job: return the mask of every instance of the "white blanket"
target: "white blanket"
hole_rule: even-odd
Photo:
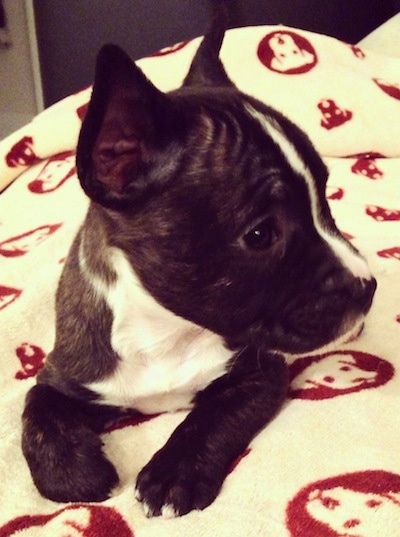
[[[378,282],[378,291],[364,331],[358,339],[324,356],[294,360],[290,367],[292,378],[290,397],[279,415],[252,443],[229,474],[216,501],[207,510],[172,520],[146,519],[133,493],[135,476],[186,414],[161,415],[139,423],[128,422],[104,435],[105,450],[117,468],[122,483],[112,498],[98,505],[60,505],[44,499],[36,491],[20,449],[20,418],[25,396],[54,341],[54,293],[69,246],[89,204],[80,189],[74,166],[74,147],[91,88],[67,98],[37,116],[33,122],[0,143],[0,190],[8,186],[0,196],[0,536],[180,537],[188,534],[194,537],[398,537],[400,533],[400,381],[397,370],[400,359],[400,60],[363,50],[331,38],[290,28],[265,26],[228,31],[221,54],[228,73],[241,89],[280,109],[307,132],[326,159],[331,172],[327,192],[338,226],[365,255]],[[158,87],[167,91],[180,85],[199,40],[193,40],[138,62]]]

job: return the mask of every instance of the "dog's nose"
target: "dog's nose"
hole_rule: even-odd
[[[324,280],[321,289],[325,293],[326,293],[332,297],[334,296],[339,300],[343,300],[343,303],[353,303],[359,311],[365,314],[370,309],[377,285],[375,278],[357,278],[351,277],[342,271],[336,271],[328,274]]]
[[[362,289],[360,294],[362,295],[361,302],[365,313],[370,309],[375,292],[377,287],[377,283],[376,279],[372,277],[371,279],[361,279],[361,287]]]

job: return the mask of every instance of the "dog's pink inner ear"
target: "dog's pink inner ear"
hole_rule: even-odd
[[[128,139],[122,139],[114,143],[105,141],[99,144],[95,158],[95,163],[97,170],[97,177],[99,181],[108,186],[110,190],[118,193],[122,193],[127,184],[137,175],[140,158],[140,145],[139,141],[135,136]]]
[[[123,193],[126,186],[137,178],[143,155],[143,147],[147,129],[147,120],[146,107],[143,101],[143,97],[139,92],[126,74],[122,72],[122,76],[110,81],[100,130],[92,150],[92,158],[95,169],[97,180],[104,184],[108,190],[119,194]]]
[[[142,150],[140,138],[135,132],[123,132],[124,128],[117,124],[104,125],[94,147],[92,156],[95,167],[98,180],[107,186],[109,190],[118,193],[122,193],[127,185],[135,179],[138,173],[142,155]]]
[[[98,54],[92,96],[80,133],[77,150],[77,169],[82,186],[91,199],[106,204],[111,200],[116,203],[122,198],[134,199],[147,186],[148,174],[144,177],[141,173],[147,170],[151,160],[152,148],[158,144],[161,136],[160,131],[169,133],[172,129],[163,125],[172,114],[169,100],[148,80],[144,74],[119,47],[112,45],[105,45]]]

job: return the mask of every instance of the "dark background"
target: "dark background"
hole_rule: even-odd
[[[94,62],[97,51],[106,41],[121,45],[135,60],[171,44],[203,34],[214,7],[220,0],[34,0],[34,4],[45,105],[45,107],[92,83]],[[225,0],[231,21],[229,27],[263,24],[283,24],[330,35],[354,44],[400,10],[400,0]]]

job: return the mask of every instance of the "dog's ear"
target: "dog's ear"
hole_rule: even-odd
[[[183,83],[184,86],[211,86],[215,87],[222,86],[234,87],[234,85],[228,76],[219,57],[219,53],[221,48],[225,33],[227,22],[227,13],[226,8],[221,5],[215,12],[212,22],[201,43],[194,57],[187,75]]]
[[[77,171],[83,189],[90,198],[101,205],[115,209],[123,208],[141,196],[151,188],[148,170],[154,154],[166,144],[171,136],[171,122],[174,115],[171,103],[167,95],[159,91],[145,76],[124,51],[113,45],[105,45],[98,54],[92,97],[80,133],[77,150]]]

